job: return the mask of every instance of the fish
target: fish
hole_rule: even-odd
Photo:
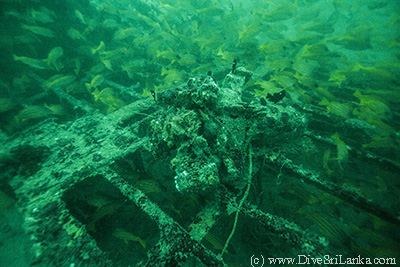
[[[108,216],[114,214],[118,209],[121,205],[122,204],[109,203],[111,204],[107,204],[100,207],[91,215],[89,221],[87,225],[87,230],[89,231],[96,232],[96,230],[95,226],[97,222],[106,216]]]
[[[101,59],[101,61],[107,69],[112,71],[113,69],[112,65],[111,60],[107,59]]]
[[[67,34],[71,39],[76,40],[84,40],[85,38],[79,31],[74,28],[73,29],[72,27],[68,29]]]
[[[93,95],[94,99],[95,102],[99,101],[99,100],[101,96],[101,91],[97,89],[99,88],[95,88],[91,94]]]
[[[167,48],[167,49],[163,51],[157,50],[156,51],[156,58],[159,59],[164,59],[168,60],[170,64],[172,64],[178,59],[178,55],[177,52],[173,51],[171,48]]]
[[[312,76],[312,75],[314,71],[314,66],[315,64],[313,62],[303,59],[299,60],[298,60],[293,63],[292,68],[294,70],[298,73],[305,76]]]
[[[331,241],[340,246],[350,246],[352,241],[351,237],[345,232],[346,226],[337,219],[331,216],[322,213],[310,211],[303,209],[303,211],[298,211],[298,213],[303,215],[314,224],[318,228],[322,235],[326,236]]]
[[[271,75],[271,77],[270,81],[274,81],[275,82],[285,89],[293,87],[296,83],[296,81],[293,76],[293,73],[292,73],[285,71],[281,71],[280,73],[273,75]]]
[[[103,24],[102,24],[104,28],[111,29],[117,28],[119,26],[117,22],[115,20],[111,19],[105,19],[107,20],[103,21]]]
[[[6,193],[2,191],[0,191],[0,211],[3,211],[8,210],[15,204],[16,200]]]
[[[253,24],[243,26],[243,29],[238,32],[238,40],[237,45],[241,45],[250,41],[255,38],[255,36],[260,32],[260,28],[261,26],[259,21],[252,23]]]
[[[115,6],[110,4],[104,3],[100,4],[99,3],[98,8],[102,11],[108,13],[112,15],[116,15],[118,14],[118,10],[120,10]]]
[[[153,179],[143,179],[145,180],[140,180],[135,183],[135,186],[146,193],[155,193],[163,191],[161,186],[160,183]]]
[[[136,28],[130,27],[132,28],[126,28],[117,30],[114,34],[113,40],[123,40],[129,37],[134,37],[138,36],[141,32]]]
[[[308,88],[314,88],[318,87],[318,85],[316,81],[311,77],[304,75],[302,75],[297,72],[296,72],[294,76],[300,84]]]
[[[217,56],[214,60],[215,61],[217,65],[224,65],[228,66],[229,65],[234,61],[237,56],[236,53],[228,51],[224,49],[223,50],[221,45],[218,49]]]
[[[10,90],[9,88],[5,87],[3,88],[7,88],[12,95],[17,95],[21,93],[30,87],[32,83],[32,78],[31,78],[25,74],[22,74],[21,76],[13,78],[12,84],[14,88],[14,90]]]
[[[61,68],[63,68],[63,64],[61,62],[57,62],[57,61],[64,53],[64,51],[62,47],[54,47],[49,53],[47,58],[44,61],[50,66],[54,66],[58,72]]]
[[[12,110],[15,106],[16,105],[13,100],[10,99],[12,98],[0,98],[0,113],[6,112]]]
[[[23,24],[22,27],[23,29],[28,30],[38,35],[51,38],[56,36],[55,35],[54,32],[46,28],[38,26],[34,26]]]
[[[25,14],[21,14],[21,13],[15,10],[11,10],[4,13],[5,16],[11,16],[17,18],[19,20],[24,21],[26,19],[26,15]]]
[[[213,69],[215,66],[215,64],[211,62],[208,63],[202,64],[201,64],[196,68],[191,69],[191,73],[204,73],[211,69]]]
[[[106,69],[105,65],[101,62],[97,63],[99,64],[92,65],[92,66],[89,71],[89,73],[96,74],[103,73],[107,70]]]
[[[373,66],[371,67],[364,66],[362,65],[358,62],[357,61],[353,67],[352,67],[350,71],[354,72],[362,76],[364,76],[368,77],[368,81],[375,82],[373,83],[378,83],[380,82],[386,85],[387,81],[394,80],[396,79],[396,75],[399,75],[392,71],[395,69],[387,69],[380,67]]]
[[[266,96],[268,92],[269,93],[278,93],[281,89],[277,88],[279,87],[272,81],[258,80],[254,82],[254,84],[260,86],[263,90],[264,91],[256,90],[255,89],[256,93],[255,97],[259,96],[259,95]],[[258,91],[258,94],[257,93]]]
[[[330,93],[328,89],[324,87],[320,87],[320,86],[316,88],[316,90],[319,94],[320,95],[323,97],[324,97],[328,100],[335,101],[337,100],[335,96],[331,93]]]
[[[64,87],[71,84],[71,83],[75,81],[76,77],[72,75],[67,75],[59,74],[53,76],[45,82],[43,86],[44,86],[45,89],[53,89],[57,88]]]
[[[75,63],[75,67],[74,71],[75,75],[78,75],[81,69],[81,62],[79,57],[76,57],[74,60]]]
[[[384,103],[376,99],[376,97],[369,95],[365,95],[361,94],[359,90],[356,90],[356,91],[353,95],[359,99],[360,100],[359,107],[360,105],[360,109],[358,112],[359,118],[367,121],[371,119],[379,120],[380,119],[389,118],[391,115],[391,109]]]
[[[183,74],[179,71],[173,68],[167,69],[163,67],[162,66],[161,75],[162,76],[166,76],[163,78],[163,82],[164,80],[166,86],[172,85],[173,84],[177,82],[181,82],[182,80]]]
[[[209,6],[204,8],[195,10],[198,15],[202,15],[214,17],[215,16],[222,16],[225,12],[225,10],[219,7],[215,6]]]
[[[108,198],[104,196],[97,194],[90,194],[85,197],[85,200],[88,204],[97,208],[100,208],[113,202]]]
[[[351,249],[363,257],[375,258],[382,257],[394,259],[393,255],[398,255],[400,250],[400,246],[398,240],[396,240],[396,235],[389,232],[391,230],[382,231],[375,228],[364,227],[360,228],[355,225],[351,225],[352,235],[357,237],[356,241]],[[378,224],[382,226],[386,225],[387,226],[385,222],[379,222]],[[373,220],[377,220],[376,216]],[[391,231],[397,231],[392,229]]]
[[[46,69],[46,64],[41,60],[31,58],[22,56],[18,56],[14,54],[13,53],[13,57],[15,61],[19,61],[33,68],[38,69]]]
[[[11,38],[8,36],[3,36],[2,42],[6,42],[7,38],[10,38],[10,45],[13,44],[28,44],[39,43],[41,42],[40,38],[36,35],[32,35],[22,34],[23,35],[18,35],[12,36],[12,41]]]
[[[328,112],[346,118],[350,118],[350,117],[352,113],[352,108],[350,104],[346,103],[342,103],[334,101],[329,102],[326,98],[323,98],[322,101],[321,101],[317,104],[320,105],[326,106]]]
[[[139,12],[138,11],[136,15],[140,18],[142,22],[148,26],[153,29],[157,29],[160,28],[160,24],[156,22],[152,19],[149,17],[144,15]],[[164,23],[167,23],[167,21],[164,21]]]
[[[65,107],[66,106],[64,106],[60,104],[49,104],[45,103],[44,106],[46,108],[50,110],[51,110],[52,113],[50,114],[57,116],[62,117],[60,116],[65,116],[67,115],[67,111]]]
[[[340,88],[348,82],[347,80],[348,80],[344,70],[335,70],[330,76],[328,80],[329,81],[334,83],[334,84]]]
[[[91,88],[95,88],[100,85],[104,82],[104,77],[101,75],[99,74],[94,77],[93,78],[90,83],[87,83],[85,84],[88,90],[90,91],[93,89]]]
[[[399,145],[397,143],[391,136],[387,135],[381,135],[374,137],[371,141],[371,142],[362,145],[363,148],[384,148],[396,150],[396,151],[400,149]]]
[[[265,60],[266,64],[265,63],[266,68],[271,68],[272,70],[279,71],[283,71],[283,70],[291,67],[292,63],[290,58],[284,57],[278,57],[280,58],[270,56],[266,56]]]
[[[325,58],[330,58],[334,57],[335,58],[339,57],[340,54],[337,52],[331,52],[325,44],[321,42],[317,42],[317,43],[311,45],[307,44],[305,44],[302,48],[296,55],[296,60],[294,61],[306,60],[322,62],[320,61]],[[306,43],[310,43],[309,41]]]
[[[323,34],[329,34],[333,32],[334,32],[334,28],[331,23],[327,22],[315,22],[303,28],[302,31],[308,31],[315,32]]]
[[[102,41],[101,41],[98,47],[94,48],[91,49],[91,54],[93,55],[97,53],[102,52],[105,50],[105,43]]]
[[[21,110],[15,117],[16,121],[20,123],[25,123],[33,120],[40,119],[44,118],[52,114],[51,110],[47,108],[42,106],[32,105],[33,106],[28,106]]]
[[[126,72],[126,73],[130,79],[133,79],[135,74],[136,75],[139,71],[140,68],[141,70],[141,67],[137,65],[130,63],[132,62],[126,62],[128,63],[123,63],[123,65],[121,67],[122,71]]]
[[[325,151],[323,155],[323,167],[326,171],[329,174],[327,175],[331,175],[334,172],[329,168],[328,163],[330,159],[331,151],[332,150],[329,149],[325,150]]]
[[[212,245],[212,246],[215,250],[222,251],[224,247],[225,244],[224,243],[222,240],[212,233],[210,232],[209,232],[204,236],[204,240],[205,240]]]
[[[131,241],[135,242],[139,242],[141,246],[145,249],[146,247],[146,241],[141,238],[132,234],[133,233],[128,232],[124,229],[120,228],[116,228],[113,233],[113,236],[120,239],[124,241],[125,244],[128,244],[130,240]]]
[[[194,55],[187,53],[189,54],[186,54],[178,55],[178,59],[177,61],[179,65],[185,67],[183,66],[190,67],[197,64],[197,57]]]
[[[339,166],[342,171],[343,169],[343,165],[347,162],[348,158],[348,150],[347,146],[340,138],[338,133],[337,132],[330,137],[335,141],[336,141],[337,151],[337,159],[336,157]]]
[[[105,110],[107,114],[108,114],[116,110],[125,105],[125,102],[118,98],[115,94],[113,89],[109,87],[104,88],[103,90],[99,91],[97,87],[95,87],[95,89],[92,93],[96,102],[99,101],[105,106],[106,110]]]
[[[147,82],[146,81],[146,85],[143,89],[143,91],[141,95],[145,97],[148,97],[153,100],[154,99],[153,96],[153,91],[155,95],[156,93],[154,89],[153,90],[154,86],[150,84]]]
[[[356,31],[351,32],[345,35],[327,38],[326,39],[326,40],[338,45],[340,45],[350,50],[360,51],[365,50],[371,48],[370,31],[368,30],[360,29],[356,29]]]
[[[86,24],[86,21],[83,15],[79,10],[76,10],[74,11],[75,15],[79,21],[83,24]]]
[[[283,53],[290,47],[290,43],[288,41],[284,40],[274,40],[267,44],[262,44],[259,46],[259,50],[260,50],[264,53],[269,55],[272,54],[279,54]]]
[[[31,9],[30,14],[36,21],[46,24],[49,23],[54,22],[53,17],[52,19],[51,15],[54,15],[51,11],[43,7],[42,6],[41,11],[40,11],[33,9]]]

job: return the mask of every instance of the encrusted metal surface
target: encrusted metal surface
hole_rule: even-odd
[[[277,178],[267,178],[276,182],[277,191],[283,175],[307,183],[352,205],[348,212],[361,212],[373,214],[382,220],[398,226],[400,220],[389,210],[364,197],[358,191],[327,181],[319,174],[302,166],[301,154],[314,149],[316,145],[308,136],[306,112],[301,112],[292,107],[271,103],[264,106],[254,102],[250,103],[241,101],[241,88],[251,75],[247,70],[240,68],[227,76],[221,88],[211,76],[192,78],[187,85],[165,91],[156,96],[157,101],[139,97],[132,103],[108,115],[104,115],[89,108],[81,108],[83,114],[72,122],[60,125],[50,119],[34,126],[11,138],[3,138],[2,146],[9,150],[11,157],[4,162],[18,167],[18,172],[10,181],[18,199],[18,206],[24,217],[24,226],[34,242],[36,265],[61,266],[173,266],[194,263],[206,266],[223,266],[243,260],[243,254],[235,252],[235,246],[227,246],[227,252],[221,248],[226,240],[219,241],[212,229],[224,229],[222,237],[226,239],[231,232],[233,219],[229,214],[237,213],[248,222],[255,219],[253,230],[262,227],[291,246],[290,253],[318,256],[337,252],[337,246],[331,246],[325,237],[308,230],[292,221],[262,210],[266,207],[260,199],[265,191],[250,190],[250,181],[256,189],[268,168],[279,171]],[[268,250],[274,255],[279,249],[279,243]],[[272,191],[263,200],[277,196]],[[77,108],[84,103],[73,102]],[[244,201],[248,193],[252,196]],[[248,181],[246,173],[251,174]]]

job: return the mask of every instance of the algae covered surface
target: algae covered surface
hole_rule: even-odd
[[[397,263],[400,259],[399,213],[400,189],[400,8],[396,0],[345,1],[341,0],[224,1],[95,0],[37,1],[1,0],[0,46],[2,51],[0,81],[0,209],[2,225],[0,232],[0,266],[248,266],[256,258],[268,266],[277,258],[288,258],[278,264],[286,266],[298,263],[325,265],[363,263]],[[20,242],[22,249],[15,249],[13,242]]]

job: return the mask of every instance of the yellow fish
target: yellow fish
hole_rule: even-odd
[[[324,152],[323,157],[323,166],[326,171],[327,171],[328,175],[332,174],[334,172],[329,168],[328,163],[330,159],[330,155],[331,153],[330,149],[328,149]]]
[[[272,41],[267,44],[261,44],[258,49],[267,54],[273,54],[284,53],[284,52],[287,48],[289,46],[289,42],[280,40],[274,40],[276,41]]]
[[[360,100],[359,109],[354,111],[355,115],[358,115],[359,118],[368,121],[369,119],[373,119],[377,120],[386,118],[390,117],[391,113],[391,111],[389,107],[384,103],[378,100],[374,97],[370,95],[362,95],[358,89],[354,94],[354,96],[358,98]]]
[[[35,59],[27,57],[21,56],[13,55],[13,57],[15,61],[19,61],[33,68],[40,69],[45,69],[47,65],[40,60]]]
[[[87,195],[85,199],[88,204],[97,208],[100,208],[111,203],[112,201],[109,199],[107,197],[96,194],[89,194],[91,195]]]
[[[104,79],[105,78],[101,75],[99,74],[94,77],[93,78],[90,83],[87,83],[85,84],[88,90],[91,91],[92,88],[95,88],[103,83]]]
[[[46,28],[37,26],[32,26],[23,24],[22,27],[23,29],[28,30],[38,35],[40,35],[46,37],[50,37],[50,38],[55,36],[54,32]]]
[[[159,61],[159,58],[168,60],[169,62],[170,60],[170,64],[173,64],[178,58],[178,54],[170,48],[167,48],[169,49],[163,51],[157,50],[156,51],[156,57]]]
[[[104,52],[105,48],[105,44],[102,40],[97,48],[92,48],[91,50],[91,54],[93,55],[99,52]]]
[[[116,40],[123,40],[129,37],[134,37],[139,35],[141,31],[136,28],[132,27],[130,28],[126,28],[120,29],[114,33],[114,35],[113,39]]]
[[[11,197],[11,196],[6,193],[2,191],[0,191],[0,211],[3,211],[8,210],[14,205],[15,201],[15,199]]]
[[[65,76],[61,74],[57,75],[55,75],[50,78],[43,84],[46,89],[58,88],[67,86],[68,85],[69,85],[75,81],[76,77],[72,75],[67,75]]]
[[[347,230],[347,226],[339,221],[339,220],[331,216],[322,213],[304,210],[300,211],[299,209],[299,213],[305,216],[311,223],[315,224],[317,229],[321,232],[321,234],[330,239],[329,240],[338,245],[345,246],[349,246],[352,241],[351,237],[344,231]]]
[[[42,106],[31,105],[33,106],[28,106],[21,110],[15,117],[17,121],[21,123],[25,123],[29,121],[41,119],[45,118],[53,113],[52,112],[51,110]]]
[[[75,10],[75,15],[79,21],[83,24],[87,24],[86,23],[85,19],[83,15],[79,10]]]
[[[96,232],[96,228],[95,227],[97,222],[106,216],[108,216],[114,214],[119,207],[121,206],[120,204],[116,204],[110,203],[111,204],[107,204],[100,207],[90,216],[90,220],[88,224],[87,225],[87,230],[89,231]]]
[[[348,150],[347,146],[340,138],[338,133],[337,132],[331,136],[332,139],[336,141],[337,149],[337,158],[338,164],[341,170],[343,170],[343,164],[345,164],[347,162],[348,158]]]
[[[146,193],[154,193],[163,191],[161,185],[156,181],[152,179],[143,179],[145,180],[140,180],[135,183],[135,186]]]
[[[224,247],[224,241],[223,241],[218,237],[212,233],[210,232],[209,232],[204,236],[204,240],[205,240],[210,243],[215,250],[217,250],[222,251]]]
[[[79,32],[79,31],[74,28],[69,28],[67,32],[67,34],[71,39],[76,40],[82,40],[86,38]]]
[[[162,66],[161,76],[165,76],[163,79],[165,84],[168,86],[169,86],[175,83],[183,81],[182,80],[183,74],[179,71],[173,68],[167,69],[163,67]]]
[[[12,100],[9,98],[0,98],[0,113],[8,111],[15,107],[16,103]]]
[[[127,244],[131,241],[135,242],[139,242],[142,247],[145,248],[146,248],[146,242],[141,238],[132,234],[121,228],[116,228],[113,233],[113,236],[122,240]]]
[[[352,108],[350,104],[346,103],[342,103],[333,101],[329,102],[326,98],[323,98],[321,102],[318,103],[318,105],[321,105],[326,106],[328,112],[345,118],[349,118],[350,117],[352,112]]]
[[[260,31],[260,26],[261,28],[260,22],[257,21],[253,23],[252,24],[243,26],[242,30],[239,30],[238,35],[238,41],[237,45],[240,45],[246,42],[248,42],[252,40]]]
[[[63,57],[64,52],[62,47],[54,47],[49,53],[47,59],[43,60],[50,66],[54,66],[58,72],[61,68],[63,68],[63,64],[62,63],[57,61],[62,55]]]
[[[44,23],[44,24],[54,22],[54,20],[50,17],[54,15],[51,11],[43,7],[42,7],[40,11],[32,9],[29,14],[33,17],[32,18],[39,22]]]

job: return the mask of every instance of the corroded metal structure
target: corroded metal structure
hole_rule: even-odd
[[[268,206],[259,198],[268,189],[258,190],[261,179],[269,179],[277,189],[282,178],[305,182],[305,188],[316,188],[350,205],[348,212],[370,214],[396,226],[400,222],[390,207],[382,207],[363,196],[361,192],[326,179],[317,170],[309,169],[303,155],[322,147],[332,146],[328,138],[324,138],[308,126],[309,121],[315,125],[315,112],[268,102],[266,106],[254,101],[242,101],[242,88],[252,74],[245,68],[236,68],[227,75],[220,87],[210,75],[193,78],[185,85],[158,93],[155,100],[138,96],[128,105],[108,115],[104,115],[61,91],[51,90],[57,96],[74,105],[77,119],[61,125],[50,119],[33,126],[17,136],[2,139],[2,144],[10,153],[10,157],[3,160],[3,165],[18,167],[18,172],[8,181],[18,197],[18,206],[25,219],[25,228],[34,241],[36,264],[57,266],[169,266],[226,266],[242,260],[233,256],[240,241],[234,240],[236,236],[245,236],[235,228],[238,221],[254,221],[250,231],[265,231],[259,237],[272,235],[282,242],[263,249],[274,255],[286,244],[290,245],[290,253],[317,257],[338,252],[337,246],[333,246],[318,232],[311,231],[287,218],[269,213]],[[370,154],[364,155],[351,152],[355,162],[368,160],[398,170],[396,163]],[[214,227],[225,228],[222,243],[210,233]],[[289,198],[288,194],[280,198],[273,187],[263,200]],[[233,238],[232,244],[224,243],[230,233]],[[108,82],[113,88],[126,89],[117,84]],[[116,233],[115,229],[125,229],[124,234]],[[218,227],[219,221],[226,222]],[[144,239],[146,244],[137,242]],[[332,121],[326,116],[326,122]]]

